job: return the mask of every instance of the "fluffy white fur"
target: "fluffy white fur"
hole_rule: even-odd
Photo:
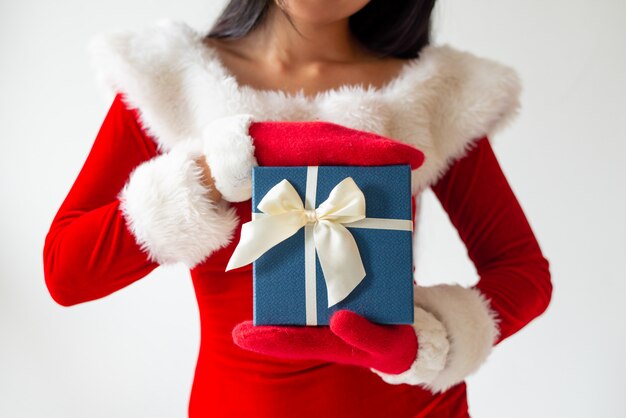
[[[256,164],[253,145],[246,131],[250,120],[323,120],[393,138],[415,146],[425,153],[425,163],[412,173],[412,191],[415,196],[439,179],[453,161],[465,155],[477,139],[487,135],[492,140],[495,133],[510,122],[518,111],[521,87],[518,75],[508,66],[444,45],[423,48],[419,58],[408,60],[396,77],[382,88],[345,85],[307,98],[301,91],[292,95],[280,91],[258,90],[240,84],[219,59],[217,51],[203,42],[203,34],[180,22],[164,20],[140,30],[123,30],[99,35],[90,43],[90,54],[100,83],[110,100],[115,92],[123,92],[129,105],[139,111],[142,124],[157,142],[161,151],[173,151],[188,138],[203,138],[209,162],[216,175],[217,187],[235,202],[249,196],[249,170]],[[197,167],[177,152],[138,166],[123,194],[124,208],[133,231],[152,258],[160,262],[183,261],[192,267],[213,250],[228,243],[237,222],[234,212],[225,206],[215,206],[205,195],[206,190],[199,184]],[[418,287],[415,293],[415,329],[420,341],[419,355],[410,369],[399,375],[378,374],[389,383],[422,383],[433,391],[442,391],[461,381],[484,362],[498,333],[495,314],[478,290],[454,285],[439,285],[431,287]],[[216,120],[233,116],[230,127],[226,126],[227,118],[213,125]],[[218,144],[206,138],[227,138]]]
[[[216,50],[202,41],[203,34],[180,22],[163,20],[142,29],[109,32],[95,37],[90,44],[90,54],[100,83],[110,97],[116,92],[124,92],[130,105],[139,110],[143,124],[162,149],[168,149],[187,137],[199,137],[208,123],[218,118],[240,113],[250,114],[257,120],[324,120],[394,138],[416,146],[426,154],[425,164],[413,172],[413,194],[417,194],[440,178],[452,161],[463,156],[477,139],[486,135],[490,137],[513,118],[519,108],[520,81],[514,70],[497,62],[443,45],[431,45],[423,49],[419,58],[408,60],[398,75],[383,88],[345,85],[307,98],[301,91],[293,95],[271,90],[257,90],[240,84],[222,63]]]
[[[429,287],[415,287],[414,302],[416,307],[420,307],[429,312],[445,327],[445,332],[432,332],[435,327],[433,322],[418,320],[418,312],[416,308],[416,320],[414,325],[420,346],[417,359],[410,369],[400,374],[395,375],[373,370],[387,382],[393,384],[405,383],[412,384],[422,384],[434,393],[441,392],[461,382],[469,375],[474,372],[485,362],[499,336],[498,315],[491,307],[488,301],[477,288],[466,288],[459,285],[442,284]],[[422,366],[418,365],[421,356],[425,356]],[[441,367],[441,358],[445,358],[445,366]]]
[[[249,127],[254,117],[250,114],[236,114],[217,119],[208,124],[204,131],[203,138],[203,150],[217,189],[227,201],[234,202],[246,201],[252,197],[252,169],[257,163],[254,153],[253,140],[248,133]]]
[[[389,374],[370,367],[370,370],[377,374],[386,382],[390,384],[396,384],[407,383],[412,385],[427,384],[435,379],[444,368],[450,347],[446,330],[442,323],[435,318],[432,314],[416,305],[414,307],[414,322],[413,326],[417,336],[419,346],[416,358],[408,370],[399,374]]]
[[[150,259],[161,264],[182,262],[192,269],[214,251],[229,244],[239,221],[235,209],[231,207],[223,200],[216,204],[209,197],[210,190],[202,181],[203,172],[200,166],[193,161],[202,153],[198,141],[185,141],[172,148],[170,151],[145,162],[134,169],[125,185],[119,194],[120,207],[130,229],[143,251],[148,254]]]

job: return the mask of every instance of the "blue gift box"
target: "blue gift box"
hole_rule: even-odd
[[[385,166],[259,167],[254,167],[252,197],[253,219],[262,212],[256,206],[272,188],[285,179],[291,184],[304,204],[313,191],[315,208],[329,197],[331,190],[349,176],[362,192],[365,198],[365,220],[384,221],[368,226],[359,226],[359,222],[343,224],[354,237],[366,276],[344,299],[329,308],[326,283],[318,254],[315,250],[315,268],[309,267],[305,278],[305,227],[301,228],[293,235],[272,247],[257,258],[253,263],[253,305],[255,325],[328,325],[332,313],[341,309],[349,309],[362,315],[374,322],[382,324],[413,324],[413,280],[412,235],[411,172],[410,165],[389,165]],[[307,191],[307,187],[316,189]]]

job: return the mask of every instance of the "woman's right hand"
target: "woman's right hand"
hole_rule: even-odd
[[[220,195],[221,199],[231,202],[241,202],[252,198],[252,172],[257,163],[254,153],[253,139],[249,134],[249,126],[254,120],[253,114],[239,113],[215,119],[207,124],[203,130],[201,141],[202,153],[206,167],[200,158],[200,164],[211,172],[206,179]]]
[[[202,168],[203,172],[203,176],[202,180],[205,185],[210,189],[209,196],[213,201],[217,203],[222,200],[222,196],[216,187],[214,179],[211,173],[211,169],[206,161],[206,157],[203,155],[194,161]]]

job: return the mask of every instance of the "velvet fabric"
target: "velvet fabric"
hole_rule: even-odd
[[[235,238],[230,245],[214,252],[208,259],[191,270],[200,315],[201,341],[189,406],[189,417],[328,417],[460,418],[469,416],[465,381],[437,395],[418,385],[390,385],[366,368],[327,361],[278,358],[242,349],[233,342],[232,332],[235,325],[252,319],[252,276],[251,265],[227,272],[223,271],[237,242]],[[157,146],[140,124],[137,112],[126,107],[119,94],[113,102],[83,166],[52,222],[43,249],[45,280],[51,295],[60,305],[69,306],[104,297],[146,276],[157,267],[138,246],[119,209],[118,194],[134,167],[158,155]],[[532,230],[498,163],[487,137],[475,139],[473,148],[454,163],[432,188],[466,246],[480,278],[476,287],[487,296],[499,314],[500,342],[523,327],[547,308],[552,290],[547,259],[543,256]],[[251,219],[250,200],[233,204],[241,223]]]

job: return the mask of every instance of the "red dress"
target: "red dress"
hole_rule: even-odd
[[[191,270],[201,318],[201,344],[189,406],[189,417],[255,417],[262,418],[293,417],[435,417],[457,418],[469,416],[465,381],[436,396],[420,386],[387,384],[368,369],[318,361],[294,361],[260,355],[241,349],[232,342],[231,331],[237,323],[252,319],[252,283],[251,266],[228,272],[224,269],[236,245],[236,239],[231,245],[215,252],[206,260]],[[54,219],[46,237],[43,258],[46,284],[53,298],[62,305],[67,306],[104,297],[144,277],[159,265],[146,256],[129,230],[120,209],[119,193],[134,167],[158,155],[156,143],[139,123],[137,111],[128,109],[118,94],[109,110],[86,161]],[[547,308],[552,290],[548,262],[542,253],[529,224],[497,161],[487,137],[481,137],[466,155],[454,162],[432,188],[458,231],[481,278],[475,287],[487,296],[500,318],[498,343],[519,330]],[[251,220],[250,200],[234,204],[242,223]]]

